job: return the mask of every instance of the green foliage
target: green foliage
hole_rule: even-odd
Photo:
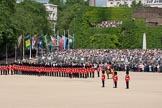
[[[142,39],[143,33],[146,33],[147,41],[147,48],[162,48],[161,41],[162,31],[161,27],[147,27],[143,19],[132,19],[133,10],[142,5],[141,3],[133,3],[132,8],[127,7],[127,4],[120,7],[111,8],[103,7],[90,7],[86,5],[88,1],[80,0],[69,0],[65,3],[61,0],[49,0],[49,2],[58,5],[58,19],[57,23],[56,28],[60,35],[63,35],[64,31],[68,31],[69,29],[71,35],[74,35],[75,39],[74,44],[75,48],[93,48],[91,49],[100,48],[142,48]],[[29,34],[33,35],[35,34],[39,35],[52,34],[51,26],[47,18],[48,15],[43,4],[35,2],[35,0],[26,0],[22,3],[18,4],[17,5],[15,0],[1,0],[0,3],[0,46],[2,46],[0,50],[4,49],[5,43],[8,43],[10,48],[13,49],[13,45],[16,43],[17,39],[20,34],[28,35]],[[123,22],[122,26],[118,27],[99,28],[95,26],[97,24],[107,20],[115,21],[121,21]]]
[[[45,7],[43,6],[44,5],[33,1],[27,0],[29,1],[26,1],[17,5],[16,10],[16,12],[13,18],[13,22],[14,20],[18,27],[18,32],[21,33],[30,34],[32,35],[36,33],[43,34],[47,34],[51,32],[50,29],[50,22],[49,24],[47,17],[48,19],[48,15],[46,11],[45,12]]]
[[[132,18],[133,10],[133,8],[123,7],[116,8],[86,7],[79,7],[80,11],[76,11],[76,17],[73,18],[69,24],[69,28],[71,32],[75,34],[75,48],[124,48],[122,49],[129,48],[131,49],[136,48],[142,48],[142,45],[143,33],[146,33],[147,41],[147,48],[162,48],[162,46],[160,43],[161,35],[162,31],[161,27],[147,27],[144,19],[136,19]],[[123,22],[122,26],[118,27],[100,28],[96,28],[95,25],[96,24],[106,20],[111,20],[111,21],[115,20],[119,21],[123,21]],[[113,35],[115,37],[115,41],[110,41],[109,37],[110,39]],[[107,44],[107,42],[109,43],[111,44]]]
[[[92,49],[98,48],[96,49],[105,48],[111,48],[112,49],[120,47],[119,46],[118,37],[114,34],[94,34],[94,35],[89,37],[89,48],[94,48]]]
[[[45,6],[44,8],[43,4],[35,2],[34,0],[24,0],[24,2],[17,4],[16,5],[16,0],[1,0],[0,3],[0,40],[0,44],[1,48],[0,49],[1,51],[5,49],[6,43],[9,45],[7,45],[9,50],[13,50],[15,45],[17,42],[18,35],[19,36],[23,34],[26,35],[31,34],[29,35],[40,34],[50,34],[51,32],[51,26],[47,18],[48,17],[48,13],[45,10]]]
[[[101,21],[107,20],[111,20],[126,21],[126,20],[131,18],[132,11],[131,8],[107,8],[89,7],[82,7],[78,12],[76,18],[71,21],[70,26],[70,30],[71,32],[76,34],[78,36],[75,36],[75,48],[120,48],[121,46],[121,44],[119,42],[120,39],[118,38],[121,36],[122,28],[120,27],[112,28],[114,27],[106,28],[97,28],[96,29],[95,24],[102,22]],[[110,41],[113,36],[116,38],[111,40],[115,40],[116,41]],[[100,43],[102,40],[102,44]],[[108,43],[110,44],[107,44]]]
[[[146,32],[146,36],[147,40],[146,40],[148,44],[147,45],[148,48],[153,48],[151,49],[156,48],[162,48],[161,40],[162,36],[162,28],[160,27],[147,27]]]
[[[55,5],[61,5],[63,2],[63,0],[49,0],[49,3],[51,3]]]
[[[1,0],[0,3],[0,43],[1,49],[2,51],[5,47],[7,42],[8,43],[9,43],[14,40],[12,39],[14,38],[13,36],[15,32],[15,29],[13,24],[12,23],[12,17],[10,16],[13,16],[15,12],[15,7],[16,1],[14,0]]]
[[[142,2],[141,1],[137,2],[136,0],[133,0],[132,3],[131,7],[133,8],[137,8],[143,6]]]
[[[96,23],[106,20],[124,20],[130,18],[131,18],[132,14],[132,10],[131,8],[123,7],[114,8],[110,7],[112,8],[102,7],[88,7],[85,13],[85,14],[87,18],[88,16],[89,22]]]

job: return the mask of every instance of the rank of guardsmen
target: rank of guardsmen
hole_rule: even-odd
[[[70,63],[66,64],[60,63],[55,64],[45,63],[39,64],[23,62],[16,62],[14,63],[9,65],[3,64],[0,65],[0,69],[1,75],[6,75],[10,74],[12,75],[16,74],[21,75],[30,75],[47,76],[63,77],[78,78],[94,78],[94,75],[95,69],[90,62],[85,65],[81,64],[74,64]]]
[[[101,78],[102,82],[102,87],[105,87],[105,72],[107,73],[107,77],[109,80],[109,74],[112,74],[112,78],[114,82],[114,88],[117,88],[117,82],[118,78],[117,76],[117,72],[113,70],[113,68],[111,64],[111,62],[109,62],[107,66],[104,66],[102,62],[101,65],[92,65],[92,63],[88,62],[86,64],[82,64],[64,63],[56,63],[52,64],[48,63],[38,63],[40,64],[25,62],[15,62],[8,65],[4,64],[2,64],[0,66],[0,74],[3,75],[29,75],[46,76],[62,77],[77,78],[94,78],[95,76],[95,72],[96,72],[98,77],[100,77],[100,71],[102,74]],[[129,73],[129,69],[128,71],[127,69],[125,78],[126,82],[126,89],[129,89],[129,82],[130,78]]]

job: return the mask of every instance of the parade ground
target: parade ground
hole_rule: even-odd
[[[3,108],[162,108],[162,74],[158,73],[136,72],[130,73],[131,78],[130,83],[130,89],[125,89],[125,79],[124,81],[125,73],[123,72],[118,72],[118,78],[119,76],[118,84],[118,88],[113,88],[113,83],[112,79],[106,79],[105,89],[101,87],[101,78],[96,77],[94,78],[89,78],[85,79],[81,78],[71,78],[73,79],[62,77],[37,76],[21,75],[0,75],[0,107]]]

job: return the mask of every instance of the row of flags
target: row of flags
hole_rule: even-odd
[[[60,50],[71,49],[75,48],[74,47],[74,36],[69,35],[68,37],[64,36],[60,37],[61,36],[46,36],[48,35],[43,36],[39,36],[39,37],[35,35],[31,37],[32,36],[27,35],[29,36],[25,36],[24,38],[25,48],[35,48],[37,43],[38,47],[43,48],[47,48],[49,46],[55,46],[59,47]],[[22,43],[23,37],[22,35],[18,37],[18,47],[19,49]]]

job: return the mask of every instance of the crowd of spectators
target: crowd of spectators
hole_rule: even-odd
[[[105,65],[110,62],[112,63],[113,67],[116,71],[125,71],[128,66],[131,72],[132,71],[151,72],[162,72],[162,50],[158,49],[149,50],[135,49],[94,49],[72,49],[74,50],[70,50],[58,51],[50,53],[44,54],[39,58],[38,62],[41,63],[47,63],[54,64],[65,63],[83,64],[90,63],[100,65],[98,64],[104,63]]]
[[[97,24],[96,26],[99,27],[117,27],[122,25],[122,21],[117,21],[113,20],[115,21],[102,21],[102,22]]]

